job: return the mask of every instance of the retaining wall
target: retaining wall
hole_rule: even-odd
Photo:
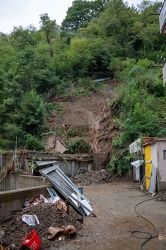
[[[50,197],[50,196],[46,188],[52,185],[42,185],[44,186],[33,187],[20,189],[9,191],[0,192],[0,222],[5,218],[9,216],[14,216],[13,214],[18,210],[22,209],[23,207],[24,202],[27,197],[27,199],[31,199],[35,196],[39,194],[41,194],[45,197],[47,198]]]
[[[50,182],[46,179],[41,176],[23,175],[21,175],[18,173],[11,174],[11,173],[7,175],[6,175],[4,179],[1,182],[0,191],[6,191],[18,189],[33,187],[41,186],[46,185],[48,185]]]

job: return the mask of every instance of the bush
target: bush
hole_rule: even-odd
[[[10,149],[14,149],[15,147],[15,140],[5,139],[0,139],[0,147],[1,149],[5,149],[9,150]]]
[[[89,153],[91,151],[91,147],[86,141],[82,140],[74,140],[68,145],[69,151],[69,153],[73,153],[71,154],[78,153]]]
[[[107,170],[113,173],[115,172],[116,173],[121,176],[124,172],[129,171],[131,167],[129,159],[127,156],[128,155],[118,155],[114,154],[111,160],[108,164],[107,166]]]
[[[157,97],[164,97],[165,95],[165,87],[163,86],[163,82],[162,81],[158,81],[152,85],[150,89],[149,87],[149,93],[153,94]]]
[[[39,151],[44,149],[44,147],[39,139],[34,136],[30,135],[32,134],[27,134],[26,139],[26,147],[28,150],[32,150]]]

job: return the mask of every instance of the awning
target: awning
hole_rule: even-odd
[[[130,163],[130,164],[135,167],[137,168],[141,166],[144,161],[145,160],[139,160],[135,161]]]

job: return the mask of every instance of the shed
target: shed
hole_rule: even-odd
[[[142,165],[144,161],[142,158],[143,154],[142,153],[142,139],[140,138],[138,139],[129,145],[129,149],[131,156],[131,160],[133,160],[129,163],[132,165],[132,177],[134,181],[139,181],[139,183],[142,181],[144,173],[144,169],[143,169],[144,167]],[[134,159],[132,159],[132,155],[134,155]]]
[[[157,191],[161,191],[166,190],[166,137],[162,138],[158,138],[156,137],[148,141],[143,144],[143,150],[145,162],[145,170],[146,190],[147,190],[151,193],[153,193]]]

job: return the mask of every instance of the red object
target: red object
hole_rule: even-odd
[[[29,233],[27,235],[24,239],[23,241],[23,245],[27,246],[30,250],[38,250],[40,247],[41,241],[36,231],[37,230],[34,230]]]

